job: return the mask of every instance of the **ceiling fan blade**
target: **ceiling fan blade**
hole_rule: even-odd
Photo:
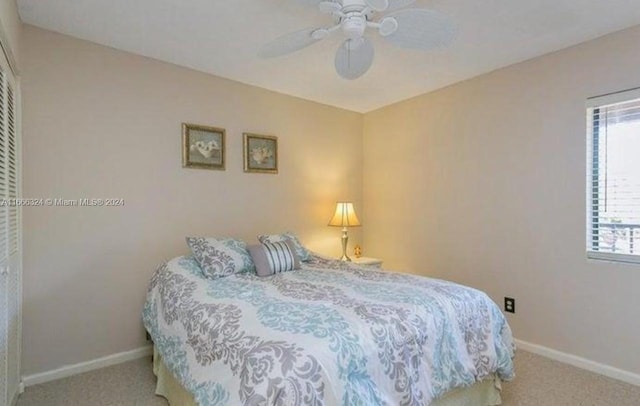
[[[403,8],[415,3],[416,0],[389,0],[389,6],[386,11],[398,10],[397,9]]]
[[[358,43],[358,40],[345,40],[338,49],[335,59],[335,67],[338,74],[342,77],[349,80],[353,80],[358,78],[366,73],[373,63],[375,51],[371,42],[368,38],[361,38],[361,43]]]
[[[367,6],[376,11],[383,11],[387,10],[389,6],[390,0],[365,0]]]
[[[321,29],[316,28],[311,28],[298,31],[284,35],[276,39],[265,45],[259,50],[258,55],[263,58],[271,58],[285,55],[299,50],[309,46],[321,40],[321,38],[315,37],[314,38],[313,33]]]
[[[324,0],[297,0],[297,2],[302,4],[305,5],[316,6]]]
[[[340,11],[342,7],[339,3],[332,1],[321,1],[318,5],[318,7],[321,13],[329,14],[336,13]]]
[[[424,9],[405,9],[390,14],[385,18],[394,18],[397,22],[397,30],[383,37],[388,41],[399,47],[423,50],[429,50],[449,45],[454,40],[456,33],[456,29],[451,19],[446,15],[432,10]]]

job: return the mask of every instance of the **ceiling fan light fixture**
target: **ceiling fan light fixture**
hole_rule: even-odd
[[[398,23],[396,19],[392,17],[387,17],[383,19],[382,19],[379,24],[379,34],[384,37],[391,35],[397,31],[398,27]]]
[[[359,46],[355,49],[350,49],[350,43],[354,41],[349,39],[344,42],[338,48],[335,59],[335,64],[336,72],[343,78],[349,80],[354,80],[365,74],[369,69],[373,63],[375,51],[370,40],[366,38],[361,38],[355,41],[359,42]]]
[[[346,37],[350,39],[354,39],[361,38],[366,30],[367,24],[365,17],[358,13],[352,13],[354,14],[347,15],[342,22],[342,30]]]
[[[345,41],[344,45],[346,49],[350,51],[354,51],[356,50],[363,45],[364,41],[364,38],[360,37],[361,38],[354,39],[350,39],[346,41]]]

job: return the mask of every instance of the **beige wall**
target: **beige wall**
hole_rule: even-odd
[[[14,59],[19,70],[20,60],[22,25],[18,13],[16,4],[16,0],[0,0],[0,23]]]
[[[587,261],[584,254],[585,97],[640,86],[640,27],[508,68],[367,114],[363,116],[273,93],[26,26],[23,40],[24,158],[24,194],[28,197],[116,197],[126,199],[124,208],[32,208],[24,210],[24,374],[30,374],[134,348],[144,343],[140,312],[148,279],[158,262],[185,252],[184,235],[230,235],[252,240],[256,233],[297,230],[307,245],[325,254],[339,253],[339,231],[325,226],[336,199],[354,199],[363,216],[366,255],[382,257],[391,267],[458,281],[487,291],[500,304],[504,295],[516,297],[518,314],[509,317],[516,337],[640,374],[639,267]],[[181,169],[179,124],[183,121],[226,127],[228,140],[227,172]],[[242,131],[270,133],[280,136],[281,173],[276,176],[242,173]],[[360,241],[359,230],[353,230],[352,245]]]
[[[589,261],[585,258],[585,99],[591,96],[640,86],[640,27],[501,70],[367,114],[364,123],[364,247],[395,268],[454,280],[485,290],[501,305],[503,296],[511,295],[516,299],[517,314],[508,318],[516,337],[640,374],[640,267]]]
[[[48,198],[114,197],[126,199],[124,208],[30,208],[24,210],[24,374],[31,374],[139,347],[145,343],[140,315],[150,274],[161,261],[186,252],[185,235],[234,236],[255,242],[255,234],[295,230],[309,247],[334,256],[340,252],[340,230],[326,226],[338,199],[351,199],[361,207],[362,173],[362,115],[255,88],[27,26],[24,31],[23,72],[24,124],[24,196]],[[227,171],[181,169],[181,125],[182,121],[224,127],[227,131]],[[242,162],[242,131],[272,134],[279,136],[280,175],[244,174]],[[359,241],[359,229],[351,233],[353,242]]]

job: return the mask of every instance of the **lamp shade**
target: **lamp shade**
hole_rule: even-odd
[[[356,215],[355,211],[351,202],[338,202],[336,208],[335,214],[329,223],[329,226],[348,227],[360,226],[361,225]]]

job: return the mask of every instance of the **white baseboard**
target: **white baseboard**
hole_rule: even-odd
[[[55,380],[126,362],[148,356],[152,354],[152,346],[148,345],[140,348],[107,356],[89,361],[62,367],[54,370],[36,374],[24,376],[20,389],[31,386]],[[634,385],[640,386],[640,375],[570,354],[539,345],[516,339],[515,342],[518,348],[545,357],[618,380]]]
[[[132,350],[114,354],[100,358],[76,364],[63,366],[63,367],[53,370],[26,376],[23,377],[22,384],[27,387],[55,380],[64,378],[102,368],[130,361],[151,355],[153,350],[151,345]]]
[[[539,345],[516,339],[515,341],[517,348],[551,359],[612,378],[634,385],[640,386],[640,375],[587,359],[574,355],[552,349]]]

